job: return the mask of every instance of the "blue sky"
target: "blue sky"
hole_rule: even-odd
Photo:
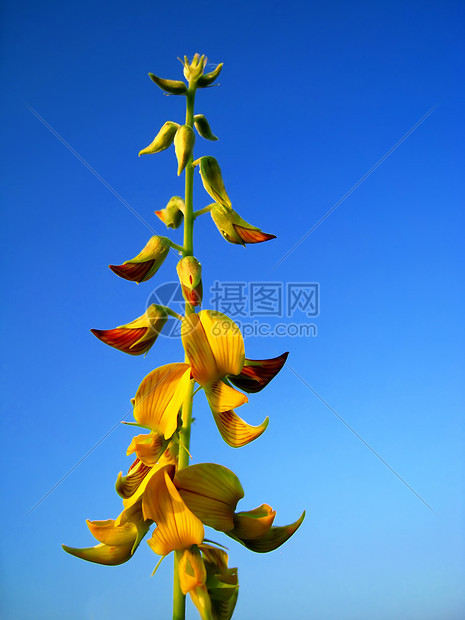
[[[238,566],[241,588],[236,618],[395,619],[457,619],[465,617],[464,458],[463,203],[464,11],[460,2],[291,2],[178,3],[5,2],[3,6],[2,103],[2,214],[4,362],[2,563],[3,617],[14,619],[170,618],[171,561],[167,559],[153,579],[149,578],[157,559],[144,541],[131,562],[115,569],[90,565],[62,553],[61,543],[77,546],[93,544],[84,520],[116,517],[121,507],[112,484],[132,460],[124,455],[132,432],[117,422],[129,414],[137,385],[153,367],[181,359],[180,341],[161,337],[146,358],[126,356],[99,343],[88,329],[111,328],[141,315],[152,292],[164,282],[175,281],[175,255],[151,281],[138,287],[118,278],[106,267],[137,255],[152,233],[36,115],[40,115],[116,192],[160,234],[166,233],[152,212],[183,191],[171,150],[156,156],[136,157],[166,120],[183,120],[183,98],[164,97],[146,73],[181,78],[178,56],[206,53],[211,63],[225,62],[219,87],[199,92],[195,111],[206,115],[220,142],[197,141],[196,154],[217,157],[234,207],[245,219],[278,236],[276,240],[244,249],[226,244],[207,215],[197,221],[195,251],[203,265],[205,290],[215,282],[319,283],[320,313],[310,318],[298,313],[283,322],[315,325],[312,337],[247,337],[247,357],[271,357],[290,350],[289,364],[265,391],[253,397],[240,413],[253,424],[270,415],[269,429],[254,443],[236,452],[221,441],[202,396],[198,400],[191,447],[195,461],[218,462],[236,471],[247,493],[240,507],[248,510],[266,501],[277,510],[276,525],[291,522],[306,508],[308,516],[298,533],[282,549],[264,557],[230,544],[231,565]],[[400,141],[396,149],[281,263],[283,256]],[[209,201],[196,175],[196,209]],[[262,316],[242,318],[244,322],[281,320]]]

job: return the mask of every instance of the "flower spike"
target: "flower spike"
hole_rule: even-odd
[[[139,254],[132,259],[125,262],[121,265],[109,265],[109,268],[117,275],[125,279],[139,283],[149,280],[160,268],[169,252],[170,246],[170,240],[166,237],[156,235],[151,237],[147,244]]]
[[[154,343],[168,318],[166,307],[152,304],[142,316],[129,323],[110,330],[101,330],[91,329],[90,331],[100,340],[106,344],[121,351],[131,355],[140,355],[146,353]]]
[[[276,238],[275,235],[262,232],[258,227],[253,226],[244,220],[229,206],[217,202],[211,205],[210,213],[213,220],[219,231],[228,242],[239,245],[253,244],[262,242]]]

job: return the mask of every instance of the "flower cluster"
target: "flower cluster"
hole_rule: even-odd
[[[284,543],[302,523],[304,514],[291,525],[273,526],[276,513],[267,503],[251,510],[237,511],[237,504],[245,496],[240,481],[232,471],[216,463],[188,464],[190,423],[194,397],[200,391],[204,392],[221,437],[230,447],[239,448],[257,439],[268,426],[268,416],[258,427],[249,424],[234,411],[248,401],[248,396],[265,388],[285,364],[287,353],[271,359],[252,360],[245,357],[244,341],[237,324],[224,314],[208,309],[198,310],[202,300],[201,264],[192,251],[193,212],[191,192],[194,168],[198,165],[205,190],[216,201],[196,214],[209,213],[226,241],[236,244],[259,243],[274,237],[247,223],[232,209],[217,160],[210,156],[193,161],[194,126],[200,137],[216,141],[205,116],[192,114],[195,89],[209,86],[220,73],[222,64],[209,74],[204,73],[206,59],[196,54],[191,62],[185,57],[183,64],[187,84],[149,75],[159,87],[171,94],[187,96],[187,122],[183,125],[168,120],[151,144],[139,154],[158,153],[174,143],[179,173],[186,171],[186,197],[172,197],[165,209],[155,212],[168,228],[176,228],[184,222],[185,236],[177,271],[186,303],[185,315],[181,316],[168,307],[153,304],[138,318],[114,329],[90,331],[103,342],[129,355],[146,355],[171,315],[180,321],[184,361],[165,364],[152,370],[143,380],[132,399],[134,422],[130,424],[144,431],[132,438],[126,452],[136,457],[127,473],[118,475],[115,486],[124,506],[118,518],[101,521],[87,521],[88,528],[99,544],[88,548],[64,547],[65,551],[79,558],[106,565],[118,565],[130,559],[141,541],[153,525],[149,546],[161,559],[176,551],[179,586],[183,595],[189,594],[203,619],[228,619],[232,617],[238,594],[237,569],[228,567],[228,554],[205,538],[205,525],[223,533],[253,551],[261,553],[272,551]],[[155,235],[136,257],[119,265],[110,265],[112,272],[125,279],[139,283],[153,278],[175,245],[166,237]]]

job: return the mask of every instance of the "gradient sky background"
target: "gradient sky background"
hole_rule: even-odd
[[[266,618],[454,620],[465,617],[465,521],[463,212],[464,6],[459,2],[135,2],[3,2],[2,123],[3,381],[2,616],[9,619],[84,619],[169,618],[171,613],[171,559],[150,579],[157,558],[143,541],[132,561],[115,569],[88,564],[66,555],[59,545],[93,545],[84,520],[115,518],[122,506],[113,488],[117,474],[131,463],[124,453],[133,433],[121,424],[140,381],[153,367],[182,358],[180,342],[162,337],[146,358],[126,356],[99,343],[88,330],[122,325],[143,313],[149,294],[162,282],[175,280],[175,255],[151,281],[138,287],[116,277],[106,266],[135,256],[152,234],[30,110],[31,106],[161,235],[166,231],[152,213],[184,189],[171,150],[155,156],[137,157],[166,120],[183,120],[184,98],[164,97],[146,73],[180,79],[178,56],[206,53],[211,63],[225,62],[219,87],[198,93],[196,111],[206,114],[220,142],[197,141],[196,154],[217,157],[234,207],[246,219],[279,237],[274,241],[244,249],[225,243],[207,215],[197,222],[195,245],[207,288],[215,281],[320,282],[322,304],[315,338],[247,338],[247,357],[271,357],[290,350],[289,363],[307,385],[287,368],[240,412],[252,424],[270,415],[270,426],[259,440],[237,452],[223,444],[202,396],[198,400],[191,447],[195,461],[218,461],[238,473],[247,494],[239,507],[248,510],[266,501],[277,510],[276,524],[290,523],[306,508],[308,516],[297,535],[271,555],[255,555],[217,533],[213,538],[230,546],[231,565],[238,566],[241,588],[235,617],[246,620]],[[283,263],[272,269],[288,250],[433,107],[433,111]],[[433,510],[427,507],[337,416],[353,428]],[[209,203],[196,174],[196,209]],[[75,469],[32,512],[28,512],[71,469]],[[189,618],[198,617],[189,603]]]

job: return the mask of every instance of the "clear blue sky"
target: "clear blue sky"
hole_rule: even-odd
[[[218,158],[233,205],[245,219],[278,236],[276,240],[246,249],[225,244],[207,215],[196,226],[196,254],[203,264],[206,290],[215,280],[229,282],[320,283],[320,310],[312,337],[250,337],[245,341],[248,358],[272,357],[288,350],[291,369],[284,369],[267,390],[251,398],[240,412],[253,424],[270,415],[270,427],[256,443],[236,452],[222,443],[203,399],[199,399],[192,442],[194,460],[220,462],[237,472],[247,493],[240,507],[247,510],[267,501],[277,510],[276,524],[292,522],[306,508],[308,516],[297,535],[282,549],[264,557],[230,544],[231,565],[238,566],[241,587],[237,619],[394,620],[456,620],[465,617],[464,368],[463,206],[464,8],[461,2],[154,2],[4,2],[2,12],[2,171],[3,408],[2,617],[14,620],[170,618],[172,565],[167,559],[153,580],[149,576],[157,559],[144,541],[132,561],[115,569],[86,564],[63,553],[61,543],[78,546],[93,544],[84,520],[116,517],[121,507],[113,488],[117,473],[132,461],[124,455],[132,430],[116,423],[127,415],[138,384],[154,366],[181,359],[180,342],[162,337],[146,358],[126,356],[101,344],[88,331],[121,325],[141,314],[152,291],[163,282],[175,280],[174,255],[150,282],[137,286],[116,277],[106,266],[135,256],[152,233],[31,111],[32,107],[114,190],[162,235],[164,229],[152,213],[181,191],[173,152],[137,158],[165,120],[183,120],[183,98],[163,97],[146,72],[179,79],[181,67],[176,57],[201,51],[212,63],[225,62],[219,88],[199,92],[196,111],[206,114],[219,143],[197,142],[197,153]],[[432,109],[428,117],[274,270],[287,251]],[[32,513],[26,514],[91,448],[96,447]],[[411,490],[342,422],[341,417],[409,485]],[[196,208],[209,200],[196,177]]]

